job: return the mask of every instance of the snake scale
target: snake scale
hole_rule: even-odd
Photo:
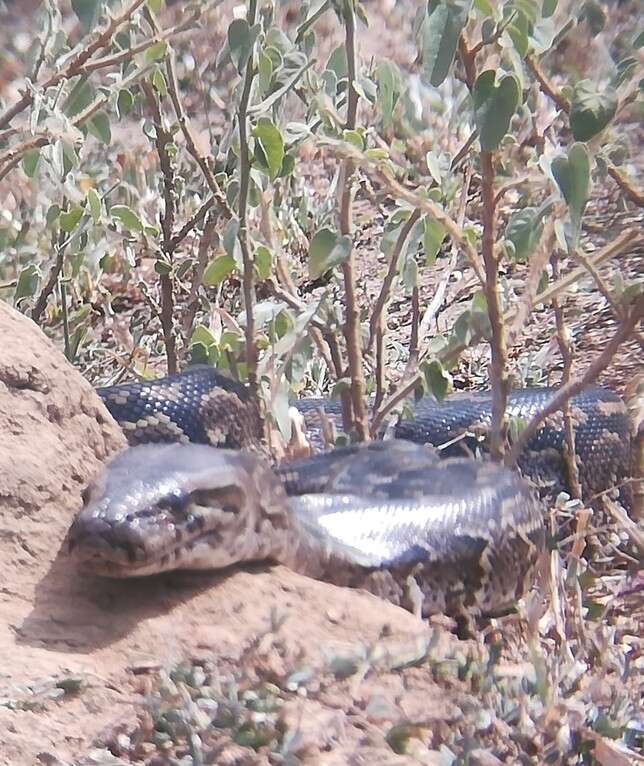
[[[84,572],[111,577],[141,576],[174,569],[218,569],[246,561],[270,559],[302,573],[340,585],[359,587],[423,615],[442,612],[454,615],[498,613],[512,606],[528,587],[544,546],[543,506],[534,485],[551,492],[566,487],[562,428],[557,416],[546,422],[529,443],[520,461],[521,474],[488,461],[462,456],[481,446],[479,435],[490,419],[490,397],[487,393],[455,395],[438,404],[426,397],[415,404],[413,417],[399,420],[392,439],[349,446],[273,466],[261,452],[261,421],[244,387],[209,368],[196,367],[174,377],[97,389],[132,446],[115,458],[84,494],[84,505],[69,533],[69,551]],[[601,491],[620,479],[628,469],[630,425],[625,406],[617,396],[601,388],[590,388],[571,401],[580,476],[585,492]],[[333,400],[305,399],[293,402],[302,413],[312,442],[320,441],[320,419],[337,417],[339,404]],[[552,393],[552,389],[522,389],[509,395],[508,415],[529,419]],[[440,453],[425,444],[448,445]]]

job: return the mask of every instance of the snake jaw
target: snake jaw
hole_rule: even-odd
[[[240,452],[231,452],[208,446],[190,445],[147,445],[130,448],[116,458],[89,491],[85,506],[73,522],[68,537],[68,551],[81,571],[101,576],[116,577],[144,576],[174,569],[200,569],[223,568],[242,561],[271,556],[271,537],[265,535],[261,515],[266,512],[266,499],[260,497],[263,477],[281,489],[268,464]],[[249,470],[259,473],[258,481],[248,481]]]

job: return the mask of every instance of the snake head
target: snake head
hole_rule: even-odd
[[[84,507],[73,522],[68,537],[69,553],[83,571],[101,576],[118,577],[140,576],[176,569],[218,569],[243,561],[270,558],[277,535],[287,524],[285,495],[280,482],[264,459],[256,455],[195,444],[148,445],[133,447],[118,455],[84,493]]]

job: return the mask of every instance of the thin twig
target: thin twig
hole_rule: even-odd
[[[618,255],[641,236],[641,232],[637,227],[632,227],[625,231],[613,241],[593,256],[588,258],[589,262],[596,267],[605,261]],[[541,303],[546,304],[554,297],[567,290],[586,274],[586,268],[582,267],[577,267],[564,277],[553,284],[535,297],[534,306]]]
[[[215,178],[207,159],[199,151],[186,113],[179,95],[177,78],[174,62],[174,54],[171,50],[165,56],[166,70],[168,77],[168,92],[180,127],[186,143],[186,148],[199,167],[210,190],[219,207],[226,218],[231,219],[233,215],[225,196]]]
[[[37,325],[42,315],[46,308],[49,297],[51,296],[57,284],[64,265],[64,255],[67,243],[66,241],[67,235],[61,229],[58,234],[56,246],[56,258],[50,269],[47,280],[43,286],[37,298],[31,313],[31,318]],[[67,202],[64,200],[62,206],[64,208]]]
[[[164,128],[160,107],[152,86],[145,81],[142,86],[155,123],[155,143],[163,178],[163,188],[164,208],[161,215],[162,249],[168,260],[169,271],[160,272],[159,278],[161,299],[160,318],[164,339],[168,374],[175,374],[177,370],[176,338],[174,332],[174,297],[172,267],[174,258],[173,233],[176,214],[177,196],[173,167],[168,148],[173,142],[172,134]]]
[[[32,103],[36,94],[55,86],[61,82],[77,75],[84,65],[95,53],[109,44],[113,35],[120,26],[129,20],[134,13],[144,4],[145,0],[133,0],[119,15],[109,18],[106,27],[101,31],[96,33],[93,40],[89,42],[77,53],[71,59],[65,68],[52,74],[44,82],[36,84],[30,88],[23,91],[21,98],[4,112],[0,117],[0,129],[6,127],[16,115],[20,113]]]
[[[188,297],[186,303],[187,307],[182,322],[183,335],[187,340],[191,336],[199,303],[199,290],[202,285],[203,275],[208,263],[210,249],[212,241],[216,234],[217,218],[216,214],[209,214],[206,218],[202,234],[199,239],[197,261],[192,271],[191,280]]]
[[[416,368],[418,362],[419,352],[419,336],[420,314],[420,300],[419,289],[417,285],[412,288],[411,301],[411,325],[409,347],[409,356],[406,370],[410,371]]]
[[[449,282],[457,261],[458,251],[456,243],[452,242],[450,258],[448,264],[443,270],[433,297],[424,312],[419,327],[419,340],[423,340],[428,334],[430,324],[442,306]],[[470,186],[472,178],[472,165],[468,164],[465,171],[464,183],[461,189],[457,216],[456,221],[457,225],[462,228],[464,224]]]
[[[419,219],[421,214],[421,210],[415,209],[402,226],[390,256],[386,274],[371,315],[369,336],[366,348],[369,353],[373,350],[377,329],[381,326],[384,310],[390,298],[393,283],[398,270],[398,263],[410,233],[413,227]]]
[[[474,128],[464,143],[455,155],[450,164],[450,170],[455,171],[466,156],[478,137],[479,133],[477,128]]]
[[[571,108],[570,102],[553,86],[540,68],[533,56],[527,56],[525,60],[531,72],[537,80],[541,89],[548,97],[552,99],[560,110],[569,113]],[[644,193],[635,188],[627,178],[623,176],[614,164],[605,157],[603,159],[606,164],[608,173],[628,199],[639,207],[644,207]]]
[[[548,218],[545,223],[543,232],[538,246],[531,256],[529,261],[528,274],[523,282],[525,286],[516,313],[509,321],[507,328],[507,341],[509,348],[515,344],[533,309],[539,285],[555,241],[554,218]]]
[[[576,456],[574,427],[570,410],[570,403],[567,399],[562,408],[564,423],[564,429],[565,445],[564,458],[569,486],[573,497],[578,499],[582,499],[582,493]],[[557,331],[557,341],[564,365],[563,369],[562,382],[564,386],[570,382],[571,378],[573,362],[573,354],[569,340],[569,334],[565,321],[564,312],[556,296],[552,301],[552,306],[554,311]],[[559,275],[559,258],[555,252],[550,258],[555,280]],[[578,525],[582,521],[578,519]]]
[[[203,223],[208,213],[218,202],[215,196],[211,195],[184,224],[178,232],[172,236],[168,244],[171,251],[175,251],[181,243],[192,231]]]
[[[615,353],[623,341],[629,337],[634,329],[644,316],[644,295],[640,295],[636,302],[620,323],[617,329],[602,351],[587,368],[581,377],[571,381],[557,390],[539,413],[523,429],[506,458],[506,464],[511,465],[515,464],[523,450],[545,419],[560,409],[566,401],[583,390],[588,385],[594,381],[597,377],[611,362]]]
[[[354,146],[344,142],[333,141],[329,139],[319,139],[319,145],[329,149],[337,156],[353,159],[356,164],[372,179],[383,185],[394,198],[402,200],[430,215],[443,225],[449,235],[463,250],[481,285],[485,283],[485,274],[475,247],[470,242],[461,228],[445,211],[442,207],[432,200],[417,193],[405,187],[393,177],[390,169],[381,161],[367,156]]]

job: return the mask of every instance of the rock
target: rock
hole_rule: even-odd
[[[70,519],[81,503],[81,491],[106,457],[125,446],[123,434],[89,384],[29,319],[0,302],[0,336],[3,340],[0,360],[0,514],[1,566],[11,568],[11,578],[2,572],[0,577],[10,587],[16,576],[27,579],[37,577],[38,565],[47,560],[54,542],[62,540]]]
[[[143,705],[141,668],[168,668],[189,657],[201,656],[213,663],[240,663],[246,647],[256,646],[258,637],[279,629],[286,657],[296,657],[304,666],[356,646],[372,645],[384,634],[414,646],[428,628],[414,616],[371,595],[318,582],[279,567],[260,566],[230,573],[175,573],[165,576],[113,581],[80,576],[67,557],[64,541],[73,517],[81,504],[81,490],[110,455],[125,446],[125,439],[91,387],[31,321],[0,302],[0,435],[0,656],[4,660],[0,665],[0,764],[32,766],[43,752],[63,762],[76,762],[114,729],[137,721],[136,704]],[[155,671],[150,669],[147,686],[154,689]],[[76,689],[65,680],[83,679]],[[257,675],[251,666],[247,677]]]

